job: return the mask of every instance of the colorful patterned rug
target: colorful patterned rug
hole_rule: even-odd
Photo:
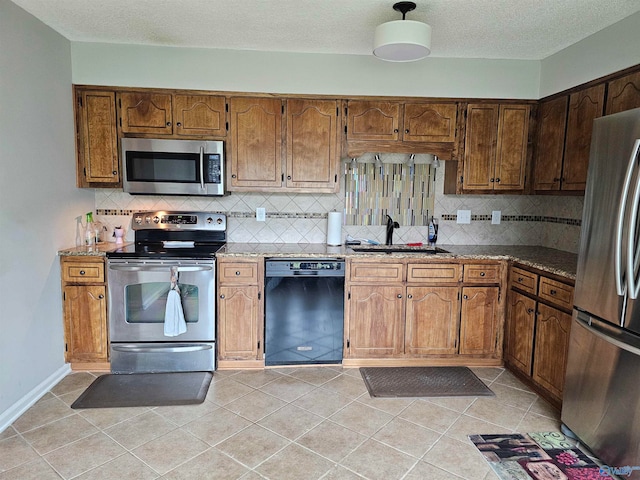
[[[569,438],[558,432],[545,432],[541,433],[488,435],[469,435],[470,440],[474,443],[497,475],[502,480],[545,480],[549,479],[576,480],[603,480],[612,477],[606,473],[588,456],[576,447],[576,441]]]

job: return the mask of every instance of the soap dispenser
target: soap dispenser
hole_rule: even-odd
[[[428,241],[430,246],[435,246],[436,242],[437,242],[438,226],[437,220],[432,216],[428,227]]]

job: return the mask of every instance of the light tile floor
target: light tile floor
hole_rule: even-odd
[[[370,398],[358,370],[338,367],[311,367],[256,371],[217,371],[204,403],[196,406],[72,410],[69,406],[97,376],[88,372],[72,373],[65,378],[0,435],[0,480],[11,479],[173,479],[305,479],[435,480],[446,479],[484,480],[497,478],[466,436],[472,434],[550,431],[559,431],[559,412],[531,391],[509,372],[501,368],[473,368],[474,372],[492,388],[496,397],[465,397],[421,399],[386,399]]]

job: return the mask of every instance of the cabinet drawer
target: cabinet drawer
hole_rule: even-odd
[[[573,309],[573,287],[569,285],[544,277],[540,277],[539,294],[538,292],[539,297],[550,302],[567,309]]]
[[[430,283],[437,283],[458,282],[461,277],[461,265],[455,264],[408,264],[407,281],[409,282]]]
[[[62,260],[62,278],[64,282],[73,283],[104,283],[104,262],[100,259],[92,261],[84,259],[80,261]]]
[[[467,283],[496,283],[500,281],[500,265],[488,265],[478,264],[476,265],[464,265],[464,274],[463,281]]]
[[[511,271],[510,282],[512,288],[515,287],[535,295],[537,292],[538,279],[538,275],[534,273],[516,267],[512,267]]]
[[[350,269],[350,280],[354,282],[402,282],[403,280],[403,265],[394,263],[362,263],[352,262]]]
[[[258,280],[258,264],[255,262],[221,262],[219,265],[219,284],[257,284]]]

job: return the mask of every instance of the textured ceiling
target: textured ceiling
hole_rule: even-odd
[[[71,41],[118,43],[271,51],[370,55],[375,26],[381,23],[402,18],[392,7],[394,0],[12,0],[17,4]],[[542,59],[640,10],[640,0],[417,0],[418,8],[407,15],[407,19],[423,21],[432,25],[432,57],[524,59]]]

